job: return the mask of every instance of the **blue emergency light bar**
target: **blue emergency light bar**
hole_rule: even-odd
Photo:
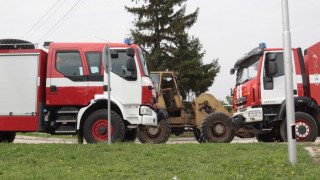
[[[266,48],[266,44],[265,43],[261,43],[260,42],[259,47],[264,48]]]
[[[129,45],[131,44],[131,42],[129,38],[127,38],[124,40],[124,44],[125,43]]]

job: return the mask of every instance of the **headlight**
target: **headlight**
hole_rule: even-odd
[[[152,113],[153,110],[152,109],[146,106],[142,106],[141,108],[140,106],[140,115],[150,115],[151,117]]]
[[[248,112],[248,116],[251,117],[261,117],[262,114],[261,111],[257,110],[252,111]]]

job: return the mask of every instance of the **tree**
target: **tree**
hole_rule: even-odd
[[[220,100],[219,100],[222,105],[229,105],[224,107],[231,113],[233,110],[233,106],[232,108],[233,102],[233,97],[229,95],[225,97],[227,98],[226,99],[228,103],[224,102],[226,101]]]
[[[229,105],[233,105],[233,96],[228,95],[227,94],[226,99]]]
[[[142,47],[149,50],[151,56],[158,61],[154,61],[147,57],[147,62],[151,71],[161,71],[168,70],[176,72],[178,74],[177,78],[179,83],[179,87],[182,98],[185,99],[188,94],[191,93],[197,96],[206,91],[212,85],[215,78],[220,69],[217,59],[208,64],[203,64],[203,58],[206,52],[202,50],[202,46],[199,39],[188,34],[187,31],[196,22],[199,12],[199,8],[190,14],[186,14],[186,0],[135,0],[137,3],[142,1],[142,5],[138,7],[125,7],[128,12],[134,14],[136,17],[133,23],[135,28],[130,30],[134,43],[138,44]]]

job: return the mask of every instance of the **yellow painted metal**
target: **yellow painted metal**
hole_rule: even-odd
[[[231,115],[217,99],[213,95],[205,93],[200,95],[198,98],[194,99],[191,103],[191,111],[187,115],[185,107],[182,101],[176,80],[174,72],[170,71],[157,71],[151,73],[153,74],[157,73],[160,74],[159,84],[158,106],[160,108],[166,109],[170,113],[172,109],[180,111],[180,114],[175,116],[169,116],[168,120],[171,125],[196,125],[199,130],[200,127],[203,120],[208,114],[208,112],[221,112],[231,117]],[[166,77],[171,77],[174,83],[172,89],[175,91],[173,96],[170,96],[170,101],[172,101],[175,107],[166,107],[165,101],[163,96],[163,92],[162,88],[164,88],[162,80]],[[204,107],[212,110],[206,112],[203,108]]]
[[[232,114],[228,112],[225,108],[220,102],[220,101],[216,99],[213,95],[207,93],[203,93],[205,94],[202,94],[197,98],[192,101],[192,104],[191,102],[195,115],[195,122],[197,126],[197,127],[199,130],[204,119],[208,114],[209,111],[211,113],[216,112],[220,112],[225,114],[231,117]],[[208,109],[206,113],[205,109],[203,107],[203,106],[207,106],[207,110]],[[207,101],[207,105],[206,104]]]

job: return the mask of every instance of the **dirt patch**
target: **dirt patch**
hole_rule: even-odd
[[[320,155],[320,146],[309,146],[304,148],[308,151],[311,156],[315,156]]]

